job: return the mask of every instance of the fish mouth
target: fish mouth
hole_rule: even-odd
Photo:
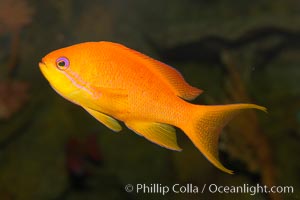
[[[42,68],[43,67],[47,67],[45,63],[42,61],[39,62],[39,67]]]
[[[42,73],[46,78],[48,73],[49,68],[47,66],[45,62],[41,61],[39,63],[39,68]]]

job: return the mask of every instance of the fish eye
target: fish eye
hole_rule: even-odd
[[[56,60],[56,65],[58,69],[63,70],[67,69],[68,68],[70,63],[68,59],[65,57],[61,57]]]

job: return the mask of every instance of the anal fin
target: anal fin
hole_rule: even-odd
[[[172,150],[181,151],[181,149],[178,145],[177,142],[176,133],[174,127],[171,126],[166,124],[154,122],[129,121],[131,122],[125,122],[126,126],[138,134],[143,136],[150,141],[157,144],[161,146]]]
[[[116,132],[118,132],[122,130],[122,128],[118,121],[111,117],[107,115],[102,113],[86,107],[83,107],[86,111],[107,127]]]

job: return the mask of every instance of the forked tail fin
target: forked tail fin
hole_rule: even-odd
[[[266,112],[266,108],[264,107],[253,104],[231,104],[229,105],[205,106],[198,105],[192,108],[194,109],[189,113],[190,117],[181,128],[191,140],[194,144],[204,155],[209,161],[222,171],[232,174],[233,172],[222,165],[219,160],[218,148],[218,144],[219,136],[224,126],[237,114],[241,111],[245,109],[258,109]]]

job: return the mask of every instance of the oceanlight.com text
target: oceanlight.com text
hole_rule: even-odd
[[[190,184],[178,184],[178,183],[171,185],[166,185],[158,183],[153,183],[151,184],[127,184],[125,187],[125,191],[129,193],[144,194],[158,194],[165,195],[169,193],[180,194],[202,194],[206,192],[212,193],[229,194],[238,194],[245,193],[251,195],[260,194],[277,193],[288,194],[294,193],[294,186],[273,186],[269,187],[265,185],[258,184],[254,185],[245,184],[238,186],[226,186],[214,184],[205,184],[201,185],[201,186],[189,183]]]

